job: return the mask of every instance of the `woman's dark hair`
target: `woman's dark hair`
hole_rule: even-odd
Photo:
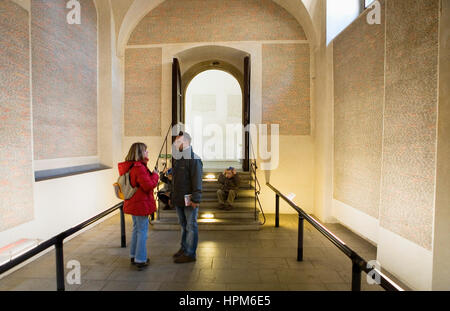
[[[126,155],[125,161],[140,161],[144,160],[144,153],[147,148],[146,144],[142,143],[134,143],[130,148],[130,149],[127,156]]]

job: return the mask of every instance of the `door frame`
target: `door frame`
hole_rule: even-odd
[[[242,123],[245,131],[246,126],[250,123],[250,102],[246,100],[245,77],[241,71],[233,65],[225,61],[216,59],[212,59],[210,60],[201,62],[194,65],[181,76],[181,87],[182,91],[181,108],[183,115],[180,119],[185,121],[185,104],[186,92],[189,85],[194,78],[201,73],[210,70],[220,70],[231,74],[238,82],[240,86],[242,94],[242,107],[243,111],[242,116]],[[243,153],[244,157],[242,161],[244,171],[249,171],[249,151],[250,149],[247,137],[249,132],[245,132]],[[172,111],[172,124],[173,124],[175,115]],[[173,78],[173,84],[175,81]]]

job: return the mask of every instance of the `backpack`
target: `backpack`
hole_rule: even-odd
[[[129,171],[123,175],[118,178],[117,182],[113,184],[116,196],[118,198],[122,200],[127,200],[131,199],[136,192],[138,188],[139,187],[132,187],[130,179],[130,175],[131,169],[133,166],[132,164]]]

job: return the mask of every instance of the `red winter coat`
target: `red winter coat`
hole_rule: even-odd
[[[153,214],[156,210],[156,205],[154,197],[154,190],[157,186],[159,178],[159,174],[152,174],[148,169],[145,162],[137,162],[130,161],[126,162],[118,163],[119,173],[121,176],[129,171],[131,166],[134,165],[131,169],[130,176],[131,185],[134,187],[138,186],[138,189],[131,199],[124,201],[124,213],[136,216],[147,216]]]

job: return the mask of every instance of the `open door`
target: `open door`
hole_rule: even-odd
[[[250,123],[250,97],[251,83],[250,85],[251,77],[251,61],[250,56],[246,56],[244,60],[244,95],[243,102],[244,100],[243,107],[243,122],[244,128],[245,130]],[[247,172],[250,170],[250,135],[249,131],[245,131],[245,138],[244,136],[245,143],[243,167],[243,170]]]
[[[174,57],[173,62],[173,66],[172,75],[173,75],[172,82],[172,127],[180,124],[184,124],[184,113],[182,89],[182,85],[180,65],[178,59]],[[178,131],[182,130],[180,126],[177,130]]]

